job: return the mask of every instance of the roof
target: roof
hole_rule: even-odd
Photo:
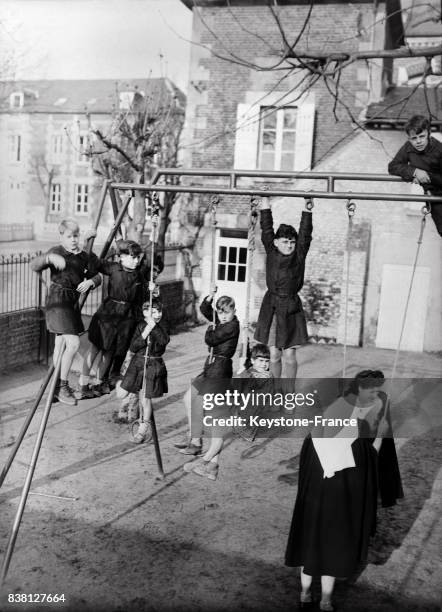
[[[117,79],[79,80],[34,80],[2,82],[1,86],[2,94],[0,104],[0,112],[52,113],[83,113],[87,110],[93,113],[112,113],[118,106],[119,94],[123,92],[143,92],[147,95],[170,95],[178,98],[181,107],[185,105],[185,95],[168,78],[148,79]],[[21,108],[11,109],[9,96],[13,93],[24,93],[24,104]]]
[[[236,6],[268,6],[269,0],[180,0],[184,5],[191,10],[196,7],[198,8],[207,7],[228,7],[230,8]],[[278,0],[278,6],[291,5],[297,5],[310,4],[312,0]],[[342,3],[348,4],[348,0],[315,0],[315,4],[337,4]],[[373,3],[372,0],[354,0],[353,4]]]
[[[412,116],[417,114],[430,116],[433,123],[442,122],[442,91],[435,87],[431,88],[427,88],[419,87],[415,89],[403,86],[405,87],[394,87],[390,88],[381,102],[370,104],[367,110],[366,117],[366,124],[376,126],[386,125],[397,126],[403,125]]]

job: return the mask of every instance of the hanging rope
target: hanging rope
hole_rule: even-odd
[[[216,217],[217,207],[220,201],[219,197],[217,195],[213,195],[210,202],[211,212],[212,241],[212,256],[211,279],[211,292],[215,285],[217,276],[216,273],[217,256],[216,258],[216,241],[217,219]],[[212,300],[212,322],[214,328],[216,324],[216,318],[215,297],[216,293],[214,293]],[[211,346],[209,354],[209,363],[213,363],[213,346]]]
[[[151,249],[149,292],[149,312],[152,313],[153,291],[151,285],[153,283],[154,269],[155,246],[156,238],[156,229],[158,224],[159,200],[157,193],[153,191],[152,195],[151,216]],[[150,342],[150,332],[146,339],[146,346],[144,358],[143,378],[142,389],[142,399],[145,395],[146,385],[146,369],[149,356]],[[143,406],[141,402],[140,407],[140,422],[144,422]]]
[[[258,196],[252,196],[250,202],[250,211],[248,231],[248,256],[246,278],[246,292],[245,315],[243,326],[243,353],[241,362],[246,370],[251,365],[250,358],[250,347],[248,329],[249,325],[250,311],[251,285],[252,281],[253,264],[254,252],[256,247],[255,234],[255,229],[258,218],[258,206],[262,199]],[[241,364],[238,373],[242,371]]]
[[[347,251],[347,268],[346,273],[345,296],[344,325],[343,359],[342,378],[346,378],[347,350],[347,336],[348,330],[347,326],[349,293],[350,269],[351,245],[351,241],[353,226],[353,219],[357,205],[349,198],[346,205],[348,217]]]
[[[417,243],[417,247],[408,291],[403,318],[402,321],[400,334],[394,360],[391,377],[392,381],[395,377],[401,345],[406,322],[408,311],[417,265],[424,232],[426,224],[426,219],[431,211],[431,206],[428,202],[421,210],[422,215],[420,229]]]

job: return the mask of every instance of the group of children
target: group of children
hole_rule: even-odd
[[[167,391],[166,371],[161,357],[169,340],[167,325],[162,319],[162,306],[155,281],[164,266],[160,256],[154,254],[153,266],[148,256],[136,242],[128,240],[117,241],[115,256],[117,260],[99,258],[93,253],[80,247],[79,225],[72,219],[65,219],[59,225],[60,245],[51,248],[46,254],[36,257],[31,263],[31,268],[37,272],[50,268],[51,280],[46,303],[46,324],[49,331],[55,334],[54,365],[62,351],[59,379],[55,388],[54,400],[75,406],[79,400],[100,396],[111,391],[110,374],[112,365],[119,370],[124,359],[128,359],[125,377],[121,382],[122,395],[129,396],[132,413],[129,417],[127,400],[121,405],[117,418],[121,421],[135,420],[138,416],[138,393],[143,386],[146,394],[155,397]],[[68,376],[75,356],[80,346],[80,335],[84,330],[79,304],[80,295],[101,284],[101,273],[108,277],[107,294],[99,308],[92,318],[88,331],[90,346],[83,360],[78,388],[75,392],[69,385]],[[145,416],[141,415],[140,431],[147,430],[144,421],[150,418],[149,403],[142,401]],[[140,351],[144,354],[147,376],[139,375]],[[156,371],[162,383],[149,384],[151,370]],[[95,363],[96,371],[95,384],[90,384],[90,373]],[[96,234],[91,230],[85,237],[85,242]],[[136,434],[135,442],[143,441],[144,437]]]
[[[60,375],[54,398],[71,406],[79,399],[91,398],[110,391],[109,379],[112,363],[120,375],[116,393],[123,401],[118,412],[120,422],[130,422],[141,416],[134,442],[141,443],[146,440],[153,408],[152,400],[168,392],[167,373],[163,357],[170,338],[155,280],[164,267],[161,258],[155,255],[153,264],[137,242],[119,241],[117,245],[117,260],[101,259],[79,247],[79,226],[69,218],[60,224],[60,244],[33,261],[32,268],[37,272],[49,267],[51,274],[51,283],[46,306],[47,329],[55,334],[54,364],[61,352]],[[292,225],[281,224],[275,234],[269,198],[263,196],[261,204],[261,237],[266,253],[266,276],[267,290],[261,305],[249,366],[237,376],[250,379],[281,378],[295,379],[297,372],[296,349],[308,341],[306,321],[299,293],[304,283],[305,263],[312,237],[312,212],[303,210],[298,233]],[[183,397],[188,420],[188,435],[175,445],[181,453],[193,459],[182,466],[185,471],[216,481],[225,435],[221,432],[212,432],[207,449],[203,455],[203,403],[200,398],[212,383],[233,378],[233,357],[237,348],[240,330],[233,297],[221,296],[214,302],[217,290],[215,285],[201,303],[200,312],[210,323],[204,337],[209,352],[202,371],[193,382],[193,402],[190,388]],[[310,549],[305,543],[304,531],[311,527],[313,540],[317,536],[318,520],[323,508],[319,504],[312,521],[303,506],[311,501],[304,485],[299,487],[286,558],[287,565],[301,566],[301,607],[312,606],[311,577],[315,574],[321,575],[322,593],[320,610],[333,610],[331,599],[335,576],[344,572],[336,559],[341,553],[327,542],[331,532],[325,525],[320,544],[328,555],[326,564],[317,562],[316,545]],[[408,140],[389,165],[388,172],[422,185],[432,194],[442,195],[442,144],[430,137],[430,124],[425,117],[415,116],[406,125]],[[77,392],[72,390],[68,382],[69,371],[79,346],[79,336],[84,330],[78,304],[79,296],[102,283],[100,273],[108,277],[107,296],[92,319],[88,332],[90,347],[83,363]],[[312,449],[311,440],[306,440],[301,456],[301,478],[315,487],[313,501],[322,499],[322,488],[331,488],[324,499],[333,509],[336,505],[336,481],[321,468],[310,475],[304,464],[307,450]],[[374,400],[378,401],[376,377],[384,379],[380,372],[358,374],[355,394],[359,411],[371,409]],[[356,461],[354,489],[369,479],[358,475],[377,471],[376,462],[370,446],[370,460]],[[353,505],[343,496],[341,513],[335,520],[338,529],[346,529],[355,513]],[[431,213],[438,231],[442,236],[442,204],[431,205]],[[347,548],[348,566],[352,567],[362,554],[350,543]],[[90,374],[94,364],[97,374],[96,384],[91,384]],[[372,519],[363,523],[364,534],[369,534]],[[375,508],[376,490],[366,497]],[[396,482],[397,498],[402,496],[400,477]],[[341,480],[348,476],[341,466],[338,471]],[[298,516],[302,505],[302,521]]]
[[[119,422],[131,422],[139,417],[140,423],[133,442],[142,443],[148,435],[153,399],[167,393],[167,371],[162,357],[170,340],[168,327],[155,281],[164,264],[157,254],[152,265],[138,243],[122,240],[117,242],[117,260],[102,259],[80,247],[78,224],[68,218],[60,223],[60,245],[52,248],[44,255],[35,258],[31,265],[33,270],[38,272],[50,268],[51,280],[46,308],[47,329],[55,334],[54,364],[63,346],[59,381],[53,398],[69,405],[110,392],[110,371],[113,363],[122,378],[116,384],[116,395],[123,400],[117,415]],[[305,261],[311,240],[312,227],[311,212],[302,212],[299,236],[293,226],[282,224],[275,235],[269,198],[263,197],[261,208],[262,239],[267,253],[267,291],[261,307],[255,338],[258,344],[252,349],[252,367],[242,375],[261,377],[270,372],[279,378],[283,367],[285,377],[296,377],[296,348],[307,341],[306,322],[298,292],[303,286]],[[236,351],[240,330],[233,297],[219,296],[213,309],[216,286],[200,305],[201,312],[211,323],[204,338],[210,352],[205,362],[203,371],[194,382],[194,386],[201,389],[206,379],[228,379],[233,377],[233,357]],[[80,294],[101,285],[100,273],[108,277],[107,294],[91,321],[88,331],[90,346],[83,362],[77,391],[69,386],[68,375],[80,343],[79,336],[84,330],[78,301]],[[191,389],[184,396],[189,424],[189,436],[185,442],[176,445],[183,454],[195,457],[202,453],[202,411],[199,419],[191,418]],[[209,448],[200,460],[185,465],[183,469],[215,479],[218,471],[218,460],[224,439],[212,437]],[[95,365],[96,383],[91,385],[90,374]]]
[[[167,372],[162,358],[169,340],[169,332],[155,281],[163,266],[162,258],[155,254],[153,264],[137,242],[121,240],[117,242],[117,260],[101,259],[80,247],[78,223],[69,219],[60,222],[60,244],[32,262],[32,268],[38,272],[48,267],[51,272],[51,282],[46,307],[47,329],[55,334],[54,363],[62,350],[59,379],[54,399],[74,406],[78,400],[91,398],[110,392],[111,366],[121,378],[116,394],[123,399],[116,418],[121,422],[130,422],[140,417],[139,429],[134,439],[139,443],[146,439],[153,398],[167,393]],[[247,375],[262,375],[262,371],[270,371],[274,377],[296,378],[297,370],[296,349],[307,342],[307,329],[302,304],[298,294],[304,283],[305,262],[312,238],[312,211],[303,211],[298,233],[292,225],[281,224],[275,234],[269,197],[263,197],[261,204],[261,237],[266,253],[266,275],[267,291],[261,304],[255,336],[259,348],[252,353],[253,366]],[[424,116],[413,116],[405,127],[409,139],[388,166],[389,173],[400,175],[404,180],[417,182],[434,194],[442,194],[442,144],[430,136],[430,123]],[[212,287],[211,294],[202,301],[200,311],[212,323],[206,332],[205,341],[210,350],[202,372],[195,381],[195,387],[201,386],[205,379],[227,379],[233,376],[232,359],[237,347],[240,329],[233,298],[226,296],[219,297],[213,310],[216,287]],[[88,332],[90,347],[83,361],[77,392],[69,386],[68,377],[74,357],[79,348],[79,336],[84,330],[78,303],[81,294],[101,284],[101,274],[108,277],[107,296],[93,317]],[[202,415],[198,426],[191,427],[191,395],[189,389],[184,398],[189,424],[189,438],[176,445],[184,455],[200,456],[202,448]],[[216,477],[216,467],[223,440],[212,438],[209,449],[202,459],[185,467],[186,471],[204,472]],[[441,204],[433,204],[430,209],[438,231],[442,233]],[[90,374],[95,365],[96,383],[91,385]]]

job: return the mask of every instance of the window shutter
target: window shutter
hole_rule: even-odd
[[[295,156],[294,171],[310,171],[311,169],[313,147],[314,131],[315,105],[311,103],[302,104],[298,109],[296,128]]]
[[[237,111],[236,134],[234,157],[234,169],[254,170],[257,166],[257,152],[259,133],[259,105],[238,104]]]

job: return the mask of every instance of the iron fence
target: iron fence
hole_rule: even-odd
[[[37,274],[31,270],[30,263],[36,256],[41,254],[41,251],[34,253],[0,255],[0,314],[35,308],[42,308],[45,304],[47,292],[50,282],[50,273],[48,269]],[[82,311],[86,316],[94,313],[101,302],[102,296],[102,286],[90,292]]]
[[[47,269],[37,274],[31,270],[30,263],[34,257],[41,254],[41,251],[34,253],[22,253],[6,255],[0,255],[0,314],[35,308],[40,308],[44,307],[50,282],[50,271]],[[160,278],[161,282],[171,281],[182,277],[182,266],[180,254],[182,247],[165,247],[163,254],[165,266]],[[93,315],[101,303],[102,297],[106,295],[107,279],[103,274],[103,281],[101,286],[89,292],[87,299],[81,312],[86,315]]]

